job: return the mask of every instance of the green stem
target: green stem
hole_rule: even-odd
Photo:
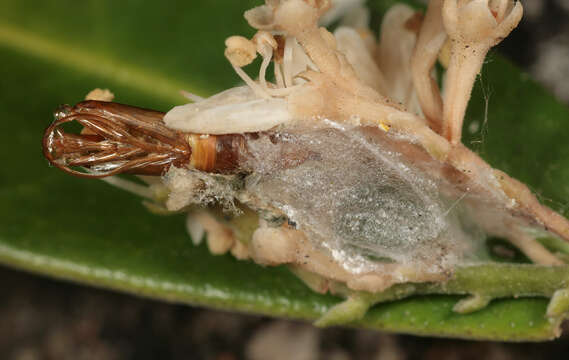
[[[484,264],[459,267],[452,278],[448,281],[443,283],[430,283],[414,284],[413,289],[409,289],[408,284],[396,285],[382,293],[373,295],[375,299],[374,303],[398,299],[412,295],[421,294],[438,294],[467,295],[474,294],[494,299],[508,297],[551,297],[559,289],[567,287],[569,283],[569,266],[558,266],[554,267],[526,264]]]
[[[474,312],[484,308],[494,299],[513,297],[544,297],[552,299],[546,315],[553,321],[560,322],[569,312],[569,266],[558,266],[554,267],[528,264],[504,264],[493,263],[489,264],[464,266],[458,268],[452,278],[448,282],[434,283],[408,283],[395,285],[383,292],[374,294],[362,292],[352,293],[346,288],[340,285],[336,287],[336,292],[348,295],[348,300],[330,309],[316,324],[323,326],[346,323],[363,318],[362,308],[367,304],[367,308],[379,303],[398,300],[416,295],[468,295],[468,297],[459,301],[453,308],[455,312],[463,314]]]

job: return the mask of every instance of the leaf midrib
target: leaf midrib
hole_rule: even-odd
[[[117,59],[89,52],[77,46],[70,46],[45,37],[39,36],[12,24],[0,23],[0,46],[12,49],[30,56],[43,59],[71,69],[78,70],[84,73],[111,80],[115,83],[132,88],[138,91],[161,99],[169,102],[176,103],[182,100],[181,90],[197,93],[201,91],[183,83],[170,78],[162,73],[139,67]]]

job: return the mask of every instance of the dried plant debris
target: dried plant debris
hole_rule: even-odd
[[[424,293],[445,293],[472,295],[456,305],[455,311],[466,313],[482,308],[493,298],[515,296],[552,296],[547,315],[560,322],[569,307],[568,272],[562,257],[549,251],[535,238],[545,235],[560,243],[569,239],[569,221],[538,202],[526,186],[486,163],[461,143],[462,124],[473,84],[488,51],[516,27],[523,13],[521,2],[509,0],[431,0],[425,16],[402,4],[393,6],[385,15],[378,42],[367,27],[369,14],[359,1],[342,3],[345,15],[333,34],[318,23],[334,4],[326,0],[266,0],[266,4],[245,12],[245,18],[258,32],[250,39],[235,35],[227,39],[225,55],[245,84],[205,99],[190,95],[195,102],[173,108],[166,114],[111,103],[88,101],[62,109],[44,137],[44,153],[55,165],[68,172],[87,177],[103,177],[122,173],[161,176],[161,183],[144,176],[151,184],[154,211],[188,211],[188,225],[196,243],[206,231],[208,245],[214,254],[230,252],[240,259],[249,259],[266,266],[286,264],[315,291],[340,294],[348,298],[317,322],[322,325],[347,322],[362,316],[373,303]],[[487,237],[503,237],[529,257],[534,265],[491,263],[485,244]],[[74,119],[85,127],[80,135],[64,133],[61,125]],[[257,80],[241,70],[258,56],[262,58]],[[447,67],[441,91],[435,77],[437,61]],[[114,182],[128,190],[135,191],[134,184]],[[528,279],[541,277],[549,279],[539,284]],[[503,284],[505,275],[515,284]]]

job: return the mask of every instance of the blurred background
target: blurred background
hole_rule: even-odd
[[[390,359],[567,359],[569,355],[569,339],[567,335],[553,342],[538,344],[509,344],[425,338],[340,328],[321,330],[304,323],[169,304],[44,278],[0,267],[0,358],[19,360],[52,359],[209,359],[223,360],[244,359]],[[500,52],[524,69],[569,106],[569,0],[528,0],[523,2],[527,13],[520,27],[500,45]],[[83,23],[80,12],[73,18],[43,17],[43,7],[50,7],[40,2],[0,0],[1,24],[30,22],[30,29],[45,31],[50,36],[50,22],[69,21],[71,29],[93,26],[92,38],[76,39],[73,32],[58,35],[62,39],[80,41],[85,49],[91,45],[104,52],[116,51],[120,58],[128,59],[129,49],[112,49],[112,41],[98,40],[106,37],[108,24],[96,25]],[[233,78],[229,66],[224,73],[216,71],[217,62],[222,62],[222,42],[207,48],[208,40],[186,44],[174,43],[167,45],[171,52],[182,46],[187,54],[197,51],[212,52],[202,60],[191,60],[186,69],[202,69],[205,73],[197,78],[179,71],[180,83],[193,83],[207,93],[228,85]],[[161,39],[140,29],[141,34],[129,45],[140,53],[146,45],[149,53],[155,51],[151,43]],[[130,59],[141,66],[158,60],[157,73],[162,71],[160,67],[181,67],[166,56],[154,54],[147,59]],[[206,24],[191,26],[173,18],[167,21],[161,20],[173,32],[193,31]],[[87,84],[71,98],[65,102],[78,101],[93,85]],[[38,84],[39,89],[29,91],[31,102],[38,92],[49,91],[50,84]],[[148,102],[158,108],[167,103],[158,97]],[[4,27],[0,37],[0,48],[8,42],[5,37],[9,34]],[[128,28],[129,16],[125,15],[125,21],[111,25]],[[236,16],[219,16],[218,22],[233,21]],[[153,14],[142,14],[150,25]],[[7,84],[4,75],[4,90],[17,82]],[[92,11],[98,12],[96,2],[92,2]],[[0,72],[6,69],[0,57]],[[125,91],[125,100],[131,96]]]

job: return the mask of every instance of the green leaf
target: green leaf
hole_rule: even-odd
[[[108,87],[117,94],[117,101],[162,110],[184,101],[177,91],[183,89],[202,95],[208,95],[237,83],[237,78],[223,57],[223,39],[232,34],[253,34],[240,14],[260,1],[163,2],[94,0],[90,1],[58,0],[41,2],[29,0],[7,0],[0,3],[0,54],[2,74],[0,85],[0,136],[2,145],[0,175],[0,263],[24,270],[160,299],[226,309],[314,320],[341,300],[314,293],[285,268],[265,268],[227,256],[211,256],[204,246],[194,247],[185,231],[183,216],[160,217],[149,214],[136,198],[99,181],[73,178],[49,167],[41,155],[41,136],[58,104],[79,102],[94,87]],[[478,149],[491,164],[526,182],[552,207],[563,212],[569,195],[569,126],[566,122],[569,112],[520,71],[498,56],[493,56],[485,68],[472,100],[468,115],[470,123],[477,122],[483,131],[470,134],[465,142]],[[507,299],[494,301],[482,310],[464,316],[451,311],[460,298],[451,296],[421,296],[378,305],[359,322],[350,325],[415,334],[501,340],[542,340],[554,337],[557,325],[544,317],[548,302],[546,298]]]

